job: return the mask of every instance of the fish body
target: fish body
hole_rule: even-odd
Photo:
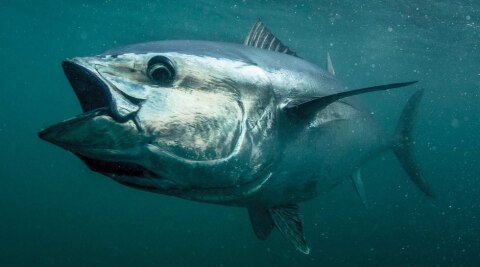
[[[393,148],[411,177],[426,193],[430,192],[410,154],[410,123],[421,96],[421,91],[417,92],[407,105],[395,135],[387,135],[378,125],[368,110],[354,96],[358,94],[401,87],[412,83],[393,84],[350,90],[335,77],[330,57],[327,71],[299,57],[275,37],[261,22],[257,22],[243,44],[200,41],[163,41],[138,44],[109,50],[97,56],[68,59],[63,64],[64,71],[80,101],[84,113],[41,131],[40,137],[73,152],[93,170],[108,176],[120,183],[139,189],[197,201],[248,208],[255,235],[264,240],[275,226],[300,251],[308,253],[297,205],[313,198],[353,176],[357,191],[364,201],[359,167],[377,154]]]

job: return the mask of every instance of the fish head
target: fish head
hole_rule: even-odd
[[[276,108],[274,95],[268,77],[261,68],[245,61],[205,55],[195,55],[171,51],[142,53],[104,54],[98,56],[68,59],[63,62],[63,69],[78,98],[84,113],[41,131],[40,137],[74,153],[83,159],[91,169],[113,177],[135,187],[147,187],[151,190],[160,191],[173,188],[186,192],[190,189],[237,187],[266,175],[275,154],[276,130]]]

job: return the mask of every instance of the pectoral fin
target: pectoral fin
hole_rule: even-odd
[[[306,118],[319,111],[323,109],[330,104],[343,98],[370,92],[385,90],[407,86],[415,83],[418,81],[411,81],[413,82],[397,83],[374,86],[370,87],[351,90],[332,94],[324,96],[303,98],[287,98],[281,106],[284,111],[289,115],[299,119]]]
[[[351,177],[357,193],[364,206],[367,207],[366,197],[364,184],[362,179],[360,169],[357,169],[352,175]]]

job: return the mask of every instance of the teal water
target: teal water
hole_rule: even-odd
[[[447,1],[246,1],[186,1],[20,1],[6,0],[0,2],[0,149],[0,199],[0,266],[476,266],[480,264],[480,142],[478,137],[480,130],[480,2],[471,0]],[[438,198],[430,199],[421,194],[409,180],[391,153],[369,163],[363,170],[369,208],[363,208],[350,183],[345,183],[312,201],[301,205],[306,236],[312,250],[308,257],[297,252],[275,231],[267,241],[258,241],[252,232],[247,213],[244,209],[202,204],[130,189],[91,171],[73,155],[41,140],[36,136],[39,129],[80,112],[79,104],[60,67],[60,62],[67,57],[93,55],[115,46],[146,41],[170,39],[200,39],[218,41],[241,42],[256,18],[261,18],[279,38],[305,59],[323,66],[327,50],[331,53],[338,77],[353,88],[378,84],[419,79],[426,91],[415,129],[415,153]],[[392,132],[402,107],[414,88],[401,91],[368,94],[361,97],[386,129]]]

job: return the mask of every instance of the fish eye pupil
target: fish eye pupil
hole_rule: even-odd
[[[157,85],[164,85],[162,86],[168,85],[172,83],[174,79],[175,73],[172,63],[166,58],[161,56],[153,57],[149,62],[147,70],[147,75],[151,82]]]
[[[150,71],[150,76],[152,80],[157,82],[160,83],[163,81],[164,81],[170,77],[171,75],[170,71],[164,66],[160,64],[153,65]]]

